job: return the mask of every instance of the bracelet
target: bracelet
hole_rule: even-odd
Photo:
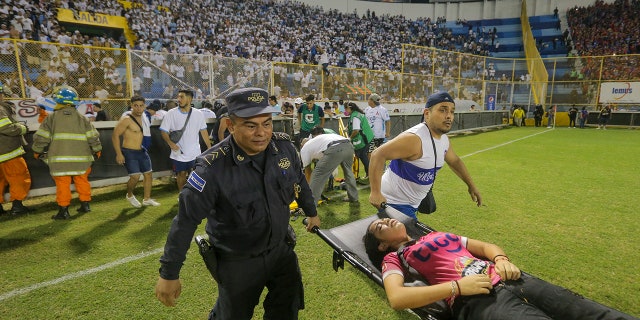
[[[459,284],[457,280],[455,280],[455,283],[457,287],[458,291],[458,295],[462,296],[461,290]]]
[[[456,287],[455,285],[456,281],[451,281],[451,297],[454,298],[455,298],[456,294]]]
[[[497,258],[499,257],[503,257],[504,258],[500,260],[505,260],[510,261],[510,260],[507,255],[501,254],[497,254],[499,255],[494,256],[492,260],[495,264]]]

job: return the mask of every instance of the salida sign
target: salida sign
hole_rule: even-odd
[[[106,15],[98,14],[93,14],[93,15],[87,12],[79,12],[77,17],[76,19],[77,21],[81,21],[87,23],[94,24],[109,25],[108,17]]]

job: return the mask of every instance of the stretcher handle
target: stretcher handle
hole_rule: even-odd
[[[318,226],[314,226],[311,230],[311,232],[316,233],[319,231],[319,227]],[[309,225],[308,224],[308,218],[306,217],[302,220],[302,224],[305,226]]]

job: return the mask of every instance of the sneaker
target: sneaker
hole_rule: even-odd
[[[130,196],[132,197],[126,196],[126,198],[130,203],[132,206],[137,208],[141,207],[141,203],[136,199],[135,195]]]
[[[153,199],[150,198],[150,199],[143,200],[142,205],[147,206],[160,206],[160,203],[159,203]]]

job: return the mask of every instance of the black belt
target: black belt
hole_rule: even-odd
[[[339,140],[333,141],[327,144],[327,149],[334,146],[344,143],[350,142],[351,141],[346,139],[344,140]]]

